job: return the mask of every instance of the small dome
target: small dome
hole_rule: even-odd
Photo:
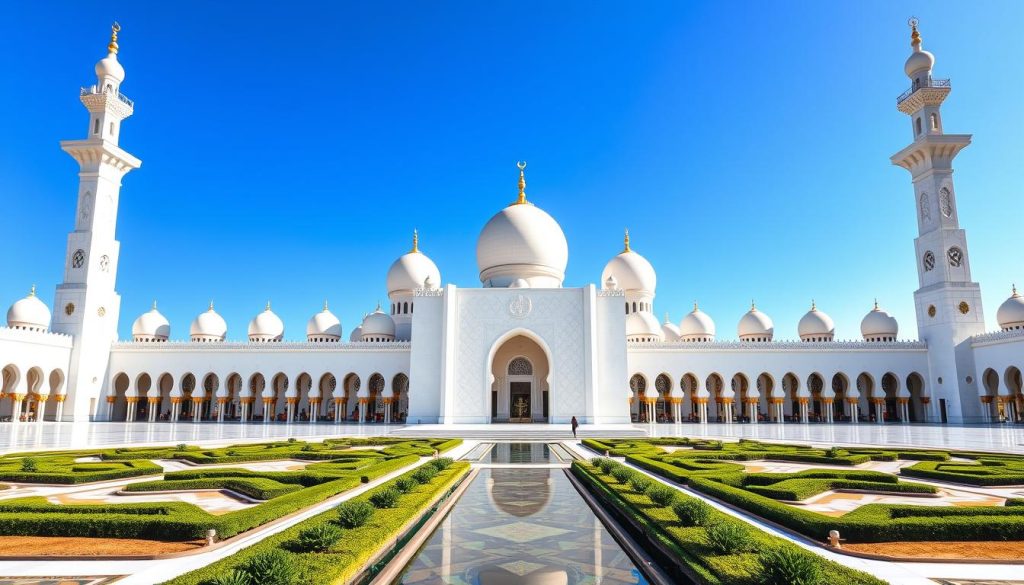
[[[530,288],[530,284],[526,279],[518,278],[510,284],[508,288]]]
[[[773,321],[768,315],[757,310],[753,303],[750,310],[740,320],[738,326],[738,335],[741,341],[771,341],[773,337],[774,329]]]
[[[816,309],[816,305],[812,302],[811,309],[800,320],[798,324],[798,333],[802,341],[832,341],[834,337],[834,321],[825,313]]]
[[[861,323],[861,329],[862,335],[866,341],[895,341],[898,334],[898,323],[889,313],[879,308],[877,301],[873,309],[864,317]]]
[[[604,288],[607,290],[615,290],[619,289],[617,280],[614,275],[610,275],[604,279]]]
[[[308,341],[339,341],[342,335],[342,330],[340,321],[328,308],[325,301],[323,310],[312,316],[308,321],[306,331]]]
[[[669,316],[666,312],[665,318],[661,326],[662,330],[663,338],[666,341],[679,341],[681,336],[680,332],[680,328],[669,320]]]
[[[394,340],[395,334],[395,324],[392,318],[388,314],[384,313],[379,304],[375,311],[364,318],[361,327],[361,337],[363,341],[389,341]]]
[[[485,287],[507,287],[518,278],[526,279],[533,287],[561,288],[568,259],[568,246],[564,233],[558,223],[546,212],[526,201],[525,192],[525,181],[522,172],[526,164],[521,164],[519,199],[501,210],[488,221],[479,235],[476,249],[477,263],[481,281]]]
[[[113,78],[118,85],[125,79],[125,71],[118,61],[117,56],[119,48],[117,41],[117,37],[120,27],[117,23],[113,23],[112,30],[111,39],[108,45],[108,54],[96,64],[95,69],[96,74],[101,84],[109,78]]]
[[[282,340],[284,331],[284,325],[281,319],[271,310],[270,303],[268,302],[264,311],[258,314],[250,323],[248,329],[249,342],[278,342]]]
[[[354,328],[350,334],[349,342],[358,342],[362,341],[362,325],[360,324]]]
[[[34,285],[27,296],[15,302],[9,309],[7,313],[7,326],[14,329],[23,329],[35,331],[47,331],[51,321],[51,313],[47,306],[37,297]]]
[[[170,326],[169,322],[157,309],[156,302],[154,302],[151,310],[139,316],[134,322],[132,326],[132,333],[133,341],[140,342],[151,342],[156,341],[163,342],[168,340],[170,333]]]
[[[646,311],[639,311],[629,314],[626,318],[626,330],[627,340],[632,341],[639,341],[646,342],[661,341],[663,337],[662,329],[654,315]]]
[[[693,311],[685,316],[681,322],[679,328],[682,341],[711,341],[715,338],[716,330],[715,325],[712,319],[705,313],[700,310],[695,302]]]
[[[1010,297],[1000,305],[997,311],[997,322],[1002,330],[1024,329],[1024,296],[1019,294],[1014,286]]]
[[[192,321],[190,328],[190,337],[192,342],[221,342],[225,340],[227,329],[227,325],[224,319],[214,310],[213,303],[211,302],[207,311],[200,314]]]
[[[657,279],[653,266],[641,255],[631,250],[629,242],[629,235],[627,230],[625,237],[625,246],[622,252],[609,261],[603,271],[601,280],[606,281],[613,276],[618,283],[620,288],[628,292],[637,292],[653,295],[656,289]]]
[[[396,294],[411,294],[415,290],[424,286],[428,278],[435,286],[439,284],[441,279],[439,270],[432,260],[418,250],[418,235],[414,230],[412,249],[407,253],[397,258],[388,270],[386,282],[389,296]]]

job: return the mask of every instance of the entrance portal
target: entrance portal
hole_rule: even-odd
[[[549,417],[548,408],[548,390],[547,383],[549,368],[547,357],[542,348],[534,340],[522,335],[517,335],[504,342],[495,352],[491,367],[493,382],[490,389],[492,422],[547,422]]]

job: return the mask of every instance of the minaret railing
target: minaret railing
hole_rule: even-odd
[[[951,88],[951,83],[950,79],[934,79],[930,78],[922,82],[915,83],[906,91],[897,97],[897,105],[898,105],[910,97],[916,91],[923,88]]]
[[[134,104],[133,101],[123,94],[115,90],[105,90],[95,85],[88,87],[81,87],[80,96],[93,95],[113,94],[120,101],[128,106],[133,108]]]

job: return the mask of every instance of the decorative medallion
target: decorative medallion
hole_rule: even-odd
[[[950,265],[954,267],[959,267],[963,260],[963,253],[961,249],[957,247],[952,247],[948,250],[947,254]]]
[[[935,256],[931,251],[927,251],[923,258],[923,267],[926,272],[930,271],[934,269],[935,263]]]
[[[512,298],[509,303],[508,310],[510,315],[515,318],[524,318],[529,315],[532,310],[532,303],[530,299],[524,295],[520,294]]]
[[[936,308],[934,305],[930,305],[927,310],[929,317],[930,317],[934,318],[936,314]]]
[[[110,257],[106,255],[101,256],[99,265],[101,270],[104,272],[109,272]]]
[[[97,310],[97,314],[99,317],[103,317],[105,314],[106,313],[105,308],[101,306]]]
[[[75,306],[74,304],[69,302],[65,306],[64,310],[65,314],[69,316],[73,314],[75,310]]]
[[[85,252],[81,249],[77,249],[74,253],[72,257],[72,267],[77,269],[83,267],[85,260]]]
[[[952,213],[952,208],[951,193],[949,189],[943,186],[940,196],[940,209],[943,216],[947,218],[951,217]]]
[[[919,202],[920,210],[922,221],[927,222],[931,222],[931,214],[929,197],[927,193],[922,192],[920,196]]]
[[[958,306],[958,308],[961,313],[966,315],[970,310],[970,308],[967,302],[963,301],[961,301]]]

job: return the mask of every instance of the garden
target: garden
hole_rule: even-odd
[[[844,549],[879,555],[955,558],[1019,558],[1024,548],[1024,501],[1014,489],[991,487],[1024,484],[1024,458],[1002,454],[881,448],[820,448],[743,440],[736,442],[679,438],[642,440],[584,440],[584,444],[598,454],[625,458],[626,462],[791,531],[824,543],[833,529],[840,533]]]

